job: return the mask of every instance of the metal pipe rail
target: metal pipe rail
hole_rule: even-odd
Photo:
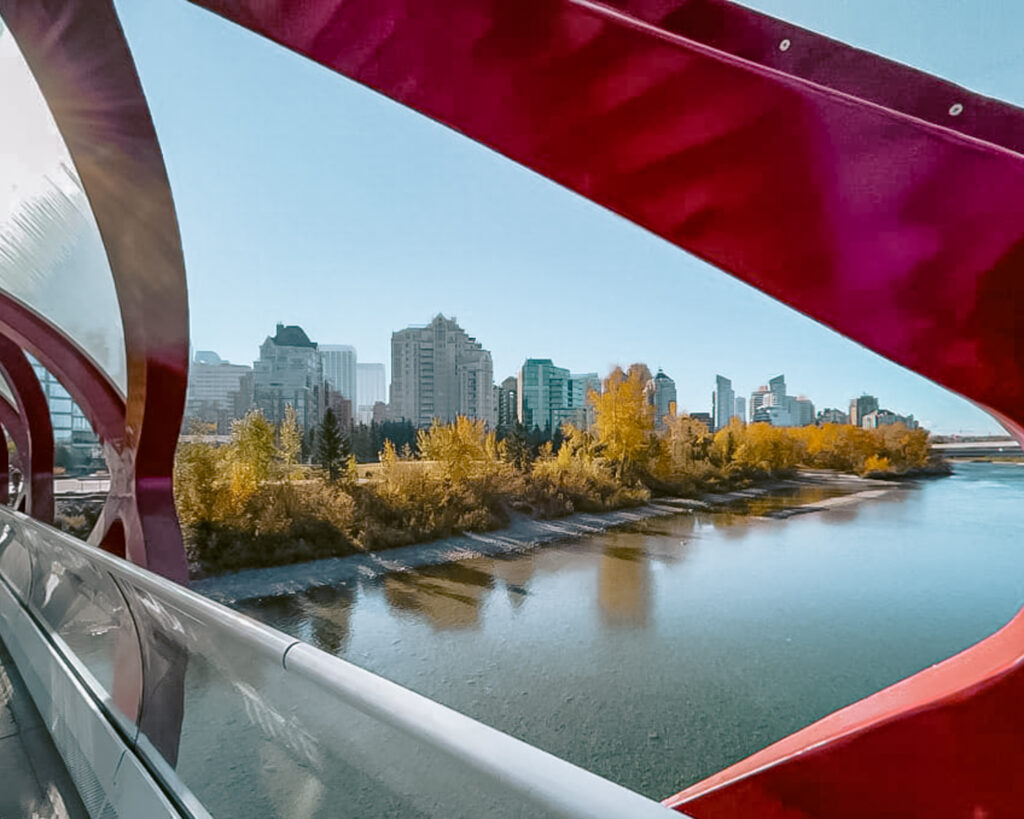
[[[18,664],[93,815],[270,816],[374,816],[404,813],[433,816],[653,817],[678,814],[646,798],[305,643],[296,640],[165,579],[13,511],[0,508],[0,627]]]

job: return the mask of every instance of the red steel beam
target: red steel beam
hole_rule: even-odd
[[[27,494],[27,512],[36,518],[48,523],[53,523],[54,507],[53,480],[54,454],[54,442],[48,403],[37,376],[21,348],[9,339],[0,335],[0,373],[8,384],[16,400],[18,417],[26,434],[22,440],[26,446],[22,460],[25,470],[23,474],[24,490]]]

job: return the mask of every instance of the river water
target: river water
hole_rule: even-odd
[[[639,792],[661,799],[848,703],[957,652],[1003,625],[1024,602],[1024,555],[1020,537],[1024,500],[1024,464],[961,464],[952,477],[873,491],[858,501],[782,520],[763,514],[817,497],[774,497],[743,510],[683,514],[510,557],[473,559],[285,597],[245,601],[237,606],[254,617]]]

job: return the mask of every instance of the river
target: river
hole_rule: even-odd
[[[770,498],[750,508],[657,518],[632,528],[550,545],[516,556],[473,559],[280,597],[242,601],[237,607],[256,618],[654,799],[663,798],[837,709],[965,648],[1005,623],[1024,602],[1024,555],[1019,534],[1024,498],[1024,464],[958,464],[952,477],[901,485],[825,510],[778,520],[762,513],[794,503],[793,497]]]

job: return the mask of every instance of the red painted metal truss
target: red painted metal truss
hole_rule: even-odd
[[[0,0],[0,17],[16,41],[44,97],[73,160],[95,217],[112,274],[123,328],[127,367],[127,392],[125,396],[63,329],[9,294],[0,292],[0,367],[16,398],[17,407],[0,404],[0,422],[14,438],[25,479],[27,512],[45,521],[53,520],[53,438],[46,401],[23,351],[28,351],[57,377],[82,409],[100,439],[111,476],[111,490],[90,540],[178,582],[187,582],[187,568],[172,493],[173,456],[184,408],[188,360],[187,292],[177,222],[160,150],[131,55],[110,0]]]
[[[861,343],[984,406],[1021,439],[1024,399],[1024,111],[722,0],[334,0],[193,0],[203,6],[427,115],[583,195]],[[1020,815],[1024,804],[1024,668],[1024,617],[1020,614],[999,633],[945,662],[838,712],[666,801],[698,817],[987,817]]]

